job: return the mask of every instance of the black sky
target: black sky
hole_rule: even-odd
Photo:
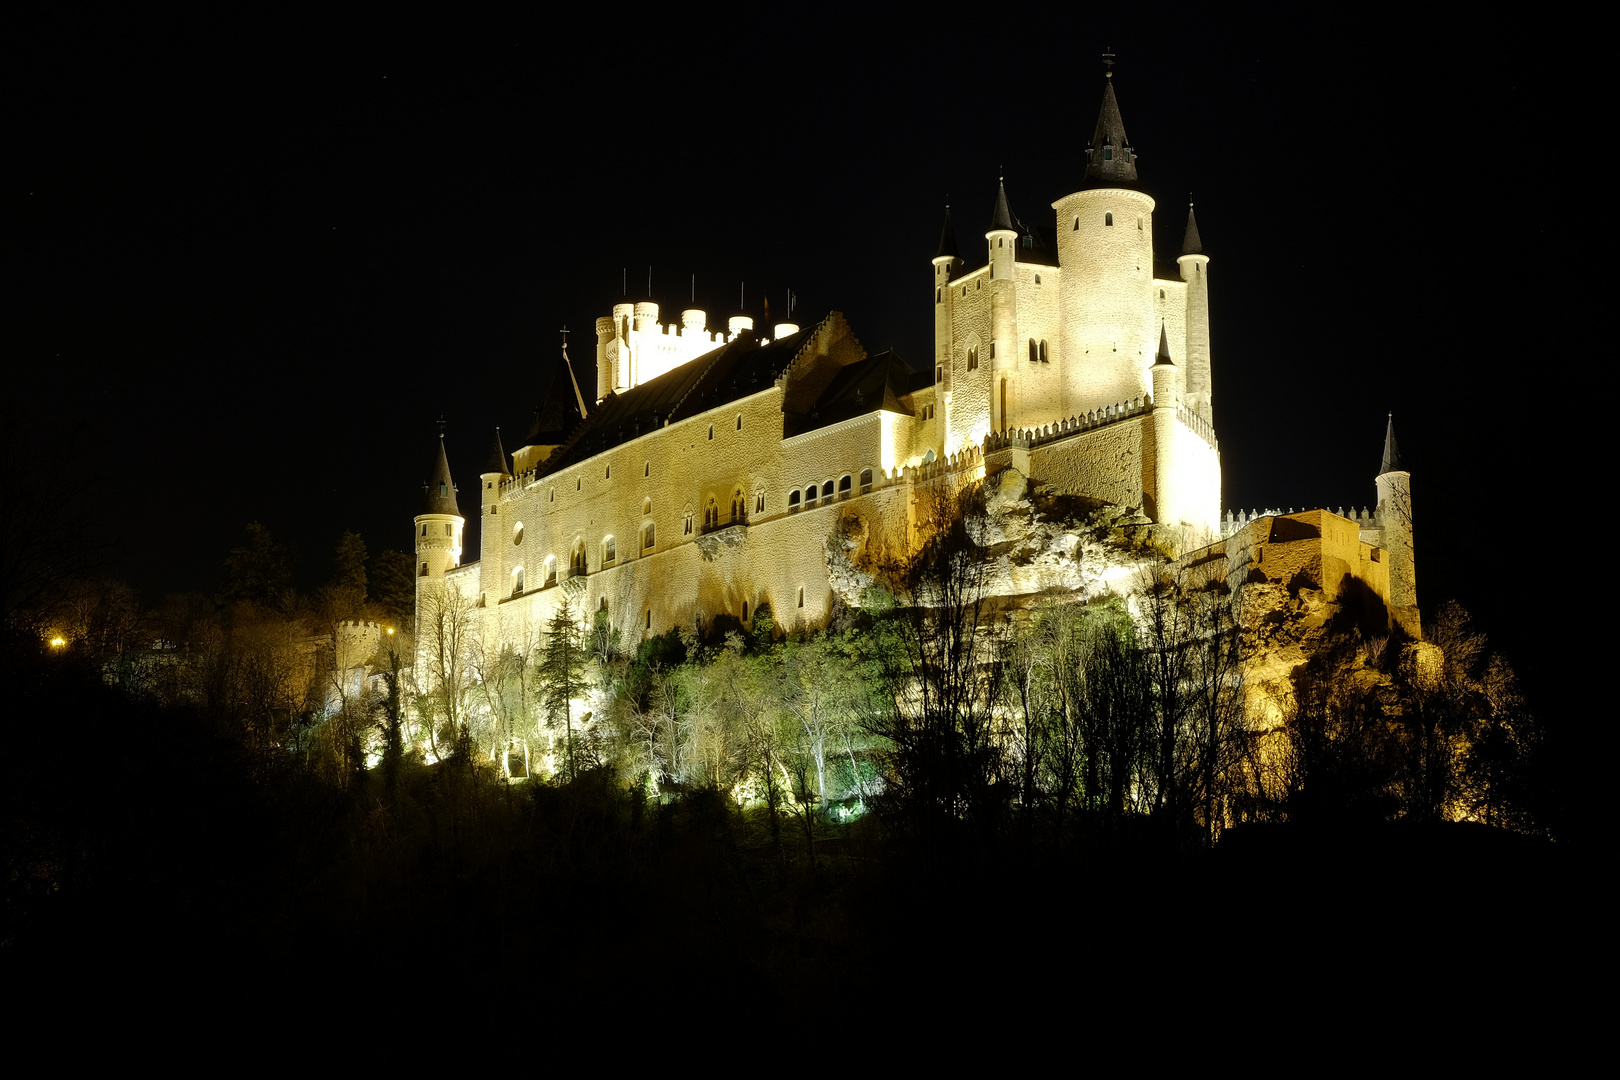
[[[440,415],[455,472],[469,500],[494,426],[521,436],[566,324],[588,375],[595,319],[619,298],[621,275],[671,313],[695,298],[722,327],[746,281],[748,315],[797,292],[803,322],[841,309],[864,344],[926,363],[932,344],[930,263],[948,197],[964,250],[981,242],[1001,172],[1017,216],[1049,223],[1051,201],[1077,188],[1102,91],[1102,50],[1117,52],[1116,91],[1155,214],[1159,255],[1174,256],[1191,190],[1211,269],[1215,401],[1228,507],[1368,505],[1388,411],[1415,477],[1419,590],[1426,614],[1453,596],[1489,620],[1497,639],[1528,654],[1536,638],[1531,590],[1506,586],[1499,524],[1517,500],[1555,509],[1563,495],[1508,422],[1560,396],[1550,206],[1524,194],[1538,138],[1556,139],[1556,93],[1504,27],[1436,21],[1390,29],[1314,12],[1297,25],[1254,14],[1088,18],[1068,7],[906,35],[881,18],[747,16],[730,24],[597,19],[404,35],[367,26],[111,23],[65,18],[29,26],[15,38],[4,231],[13,271],[5,336],[14,418],[37,432],[43,459],[118,541],[115,571],[147,593],[218,587],[225,553],[251,519],[300,544],[312,584],[342,529],[404,550]]]

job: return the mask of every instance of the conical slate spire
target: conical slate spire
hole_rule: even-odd
[[[445,514],[461,517],[456,500],[456,488],[451,476],[442,433],[441,431],[436,464],[429,481],[424,485],[425,495],[422,514]]]
[[[561,445],[585,418],[587,412],[565,349],[553,368],[552,376],[541,407],[536,409],[524,442],[525,446]]]
[[[1195,218],[1192,201],[1189,201],[1189,209],[1186,229],[1180,255],[1199,255],[1204,254]]]
[[[1156,359],[1157,363],[1174,366],[1168,347],[1166,325],[1161,321],[1161,336]]]
[[[507,465],[507,457],[501,440],[499,427],[497,426],[492,444],[482,472],[486,474],[497,474],[503,476],[510,476],[509,469]]]
[[[1379,475],[1383,475],[1387,473],[1406,471],[1398,450],[1393,427],[1393,414],[1391,413],[1388,420],[1384,450]]]
[[[960,260],[961,257],[958,248],[955,234],[950,215],[949,207],[947,204],[944,222],[935,258],[951,258]]]
[[[990,226],[990,231],[1000,230],[1017,231],[1008,206],[1003,179],[998,177],[998,193]]]
[[[1138,182],[1134,152],[1127,139],[1111,78],[1107,85],[1094,134],[1087,152],[1088,162],[1085,173],[1085,179],[1089,187],[1135,187]]]

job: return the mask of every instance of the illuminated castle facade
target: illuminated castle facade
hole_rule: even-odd
[[[868,354],[837,311],[811,325],[779,324],[764,332],[742,316],[711,332],[705,311],[690,308],[663,324],[656,303],[619,304],[596,324],[595,387],[582,387],[564,356],[530,432],[509,459],[497,436],[482,474],[476,506],[458,499],[443,445],[416,526],[419,603],[448,586],[481,612],[485,641],[532,642],[565,594],[585,615],[604,609],[629,639],[731,615],[747,623],[764,603],[787,627],[824,623],[835,599],[828,539],[849,516],[891,544],[911,542],[920,487],[950,472],[972,479],[1013,468],[1043,490],[1138,508],[1155,522],[1183,526],[1189,540],[1221,538],[1221,471],[1215,427],[1206,257],[1190,207],[1176,258],[1155,273],[1154,200],[1138,188],[1136,159],[1109,82],[1077,191],[1056,200],[1051,223],[1029,226],[1013,217],[1002,187],[991,214],[982,261],[962,257],[948,213],[929,282],[935,329],[932,361],[914,368],[892,353]],[[464,513],[481,515],[479,560],[462,562]]]

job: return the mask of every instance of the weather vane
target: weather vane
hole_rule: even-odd
[[[1106,68],[1105,75],[1106,78],[1111,78],[1112,73],[1111,69],[1115,62],[1115,55],[1110,48],[1105,48],[1102,58]]]

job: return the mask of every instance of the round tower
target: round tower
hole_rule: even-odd
[[[1179,481],[1177,453],[1177,410],[1179,406],[1179,373],[1169,354],[1166,329],[1162,323],[1157,356],[1151,372],[1153,407],[1151,419],[1153,434],[1153,498],[1150,516],[1160,524],[1175,524],[1185,519],[1187,507]]]
[[[1186,309],[1185,406],[1208,423],[1213,424],[1207,277],[1208,257],[1203,251],[1192,204],[1189,200],[1188,221],[1180,254],[1177,259],[1183,281],[1187,283],[1186,296]]]
[[[429,480],[425,485],[422,510],[415,518],[418,612],[420,618],[424,589],[442,586],[446,571],[460,565],[465,521],[458,508],[454,483],[451,477],[441,429],[436,461]]]
[[[943,434],[940,444],[948,450],[956,445],[957,437],[951,426],[951,404],[954,382],[952,368],[954,341],[952,314],[953,310],[951,282],[962,264],[948,205],[939,243],[933,260],[934,316],[934,368],[936,401],[941,415],[938,419],[939,429]]]
[[[1421,624],[1416,599],[1412,509],[1410,475],[1401,460],[1393,430],[1393,417],[1390,413],[1386,431],[1386,440],[1379,473],[1375,480],[1378,497],[1375,518],[1382,531],[1382,543],[1389,560],[1389,600],[1392,617],[1414,638],[1421,638]]]
[[[497,598],[489,595],[490,590],[497,589],[501,580],[508,572],[508,563],[514,566],[522,564],[521,552],[508,557],[511,544],[502,545],[503,533],[509,536],[517,521],[504,521],[501,512],[502,484],[512,476],[507,467],[507,459],[498,425],[480,477],[481,510],[480,543],[483,572],[492,576],[482,577],[486,605]]]
[[[1018,231],[1012,219],[1005,194],[1004,179],[998,178],[998,193],[991,224],[985,235],[988,247],[991,329],[990,365],[992,374],[991,401],[991,425],[993,431],[1002,431],[1012,426],[1017,413],[1018,379],[1017,322],[1015,263]]]
[[[608,346],[615,340],[617,323],[614,317],[605,316],[597,319],[595,327],[597,339],[596,348],[596,364],[598,376],[597,401],[606,397],[613,387],[614,374]]]
[[[1064,412],[1075,413],[1123,402],[1148,392],[1152,342],[1152,215],[1156,201],[1137,189],[1136,152],[1126,137],[1114,89],[1110,79],[1090,146],[1082,189],[1055,202],[1060,274],[1059,298],[1063,339]]]

